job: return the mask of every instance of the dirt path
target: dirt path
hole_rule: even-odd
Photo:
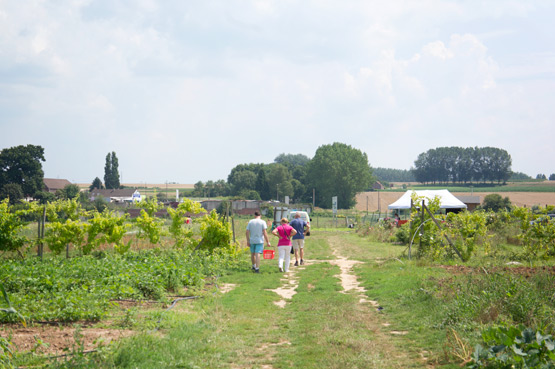
[[[336,276],[340,281],[341,285],[343,289],[340,293],[357,295],[358,300],[357,314],[361,314],[367,317],[366,322],[370,322],[370,328],[375,335],[375,339],[373,345],[380,354],[390,362],[390,368],[405,368],[407,363],[411,361],[407,353],[399,350],[396,345],[392,345],[395,336],[400,336],[408,334],[408,331],[396,330],[391,330],[392,324],[388,322],[380,314],[381,308],[378,302],[368,299],[366,295],[366,291],[361,285],[353,269],[357,265],[362,264],[362,261],[351,260],[341,254],[341,250],[345,246],[342,239],[338,236],[331,236],[328,240],[334,259],[326,260],[306,260],[305,265],[298,267],[291,267],[288,273],[284,273],[281,286],[277,289],[269,290],[279,295],[282,299],[274,303],[283,309],[294,297],[299,283],[299,277],[298,273],[311,265],[316,263],[327,262],[340,268],[340,274]],[[426,367],[426,363],[427,359],[425,353],[421,357],[422,367]],[[291,344],[288,342],[280,342],[279,345],[286,344]],[[264,366],[265,369],[270,369],[272,366]]]

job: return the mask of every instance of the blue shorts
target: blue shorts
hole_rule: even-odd
[[[259,253],[259,254],[263,253],[264,244],[252,244],[251,242],[250,249],[251,253]]]

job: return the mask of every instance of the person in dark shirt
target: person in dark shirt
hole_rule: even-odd
[[[292,245],[294,250],[295,258],[295,266],[304,265],[304,240],[305,234],[310,230],[310,225],[306,222],[300,218],[300,212],[296,212],[294,219],[290,223],[291,227],[293,227],[298,233],[292,237]],[[300,257],[300,264],[299,261],[299,255]]]

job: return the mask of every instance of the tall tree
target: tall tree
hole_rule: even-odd
[[[44,150],[41,146],[33,145],[22,145],[4,149],[0,151],[0,192],[6,184],[15,184],[20,185],[23,196],[32,196],[37,192],[42,190],[44,186],[43,182],[44,174],[41,161],[45,161],[44,154]]]
[[[367,155],[361,151],[343,143],[332,143],[334,144],[320,146],[317,150],[313,159],[309,162],[307,170],[307,176],[309,189],[315,188],[316,192],[316,205],[325,208],[331,208],[332,196],[338,196],[338,208],[349,208],[355,205],[355,197],[358,192],[368,189],[373,180],[372,171],[368,161]]]
[[[205,184],[206,196],[210,198],[210,197],[214,196],[214,192],[215,184],[213,180],[208,180]]]
[[[255,190],[256,184],[257,175],[253,172],[248,170],[238,172],[234,177],[233,190],[234,195],[238,195],[246,190]]]
[[[286,196],[292,197],[294,195],[294,191],[293,187],[291,183],[292,177],[287,167],[281,164],[270,164],[270,170],[268,176],[268,183],[271,195],[276,195],[278,200]]]
[[[214,187],[215,195],[218,196],[227,196],[229,192],[229,187],[225,180],[221,179],[219,180],[218,180],[214,183]]]
[[[292,168],[299,166],[305,166],[310,160],[308,157],[302,154],[287,154],[283,153],[279,155],[274,159],[274,163],[285,165],[288,169],[292,170]]]
[[[264,164],[257,164],[252,163],[248,164],[240,164],[234,167],[231,171],[228,177],[227,181],[231,189],[233,195],[238,195],[241,191],[246,190],[254,190],[256,186],[256,179],[259,171],[264,168]]]
[[[104,184],[107,189],[116,189],[120,188],[119,163],[115,152],[107,153],[105,165]]]
[[[202,181],[198,181],[198,182],[194,184],[194,188],[191,195],[194,197],[204,197],[205,191],[204,184]]]
[[[259,170],[256,181],[256,185],[255,189],[259,194],[261,199],[264,200],[270,200],[271,198],[271,193],[269,184],[266,175],[266,170],[262,169],[263,170]]]
[[[89,188],[90,190],[91,191],[95,189],[104,189],[104,187],[100,178],[96,177],[95,178]]]

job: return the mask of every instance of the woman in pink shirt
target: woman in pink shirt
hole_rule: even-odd
[[[292,245],[291,238],[297,233],[295,229],[288,224],[289,222],[287,218],[281,218],[281,225],[275,228],[272,232],[272,234],[279,237],[278,246],[278,252],[279,258],[278,263],[280,272],[287,272],[289,268],[290,262],[290,254]]]

